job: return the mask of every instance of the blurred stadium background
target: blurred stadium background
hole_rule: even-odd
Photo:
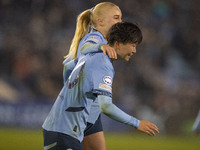
[[[200,107],[200,30],[199,26],[200,22],[200,0],[124,0],[109,0],[116,4],[121,8],[123,15],[123,20],[135,22],[142,28],[144,39],[142,43],[137,49],[137,53],[130,62],[115,62],[114,64],[116,73],[113,85],[113,100],[115,104],[127,112],[139,118],[154,122],[160,129],[160,133],[161,139],[166,136],[189,137],[192,146],[198,143],[192,134],[192,125]],[[0,138],[2,143],[6,142],[6,137],[10,144],[20,136],[24,136],[26,140],[36,137],[35,145],[40,145],[38,149],[42,148],[42,139],[41,126],[54,101],[62,86],[62,66],[63,56],[67,54],[74,34],[76,23],[76,18],[78,14],[87,9],[91,8],[102,0],[0,0],[0,110]],[[111,120],[103,115],[102,119],[105,131],[110,132],[126,133],[132,131],[134,136],[133,141],[137,139],[137,135],[147,141],[152,139],[144,137],[135,130],[131,128]],[[22,142],[23,148],[23,141],[15,143],[15,148]],[[114,138],[111,133],[107,142],[111,141],[110,137]],[[24,132],[33,136],[26,137]],[[132,147],[127,149],[134,149],[134,142]],[[154,144],[158,144],[159,138],[158,139]],[[4,149],[1,143],[0,149]]]

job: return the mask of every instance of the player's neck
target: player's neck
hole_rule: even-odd
[[[106,40],[106,34],[104,30],[100,27],[96,27],[96,30],[100,32],[103,36]]]

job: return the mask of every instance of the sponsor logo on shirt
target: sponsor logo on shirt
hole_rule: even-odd
[[[112,78],[109,76],[105,76],[103,79],[104,83],[108,85],[112,85]]]
[[[109,91],[111,94],[112,90],[112,87],[105,84],[100,83],[99,86],[100,89],[103,89]]]

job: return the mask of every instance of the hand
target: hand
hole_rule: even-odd
[[[113,59],[117,59],[117,54],[114,48],[113,48],[108,45],[103,45],[105,44],[101,45],[100,49],[102,50],[105,55],[106,55],[106,52],[110,58]]]
[[[158,127],[154,124],[148,121],[142,120],[140,120],[140,124],[138,128],[137,127],[138,130],[147,134],[150,136],[155,136],[156,135],[155,132],[159,133]]]

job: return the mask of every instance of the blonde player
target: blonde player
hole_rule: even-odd
[[[119,7],[113,3],[109,2],[103,2],[98,4],[94,7],[83,12],[78,16],[75,34],[71,44],[69,53],[66,57],[65,61],[63,62],[64,66],[64,70],[63,75],[64,75],[64,79],[68,79],[68,77],[73,69],[75,65],[73,63],[69,63],[70,60],[78,58],[82,55],[92,52],[98,52],[102,51],[108,54],[110,58],[117,59],[117,55],[114,49],[107,44],[106,35],[111,26],[117,23],[122,21],[122,15],[121,11]],[[90,115],[87,124],[87,128],[85,132],[85,135],[83,143],[84,149],[88,150],[92,149],[99,150],[105,150],[106,148],[105,140],[102,126],[101,121],[101,116],[95,115],[100,113],[100,109],[96,100],[92,105]]]

